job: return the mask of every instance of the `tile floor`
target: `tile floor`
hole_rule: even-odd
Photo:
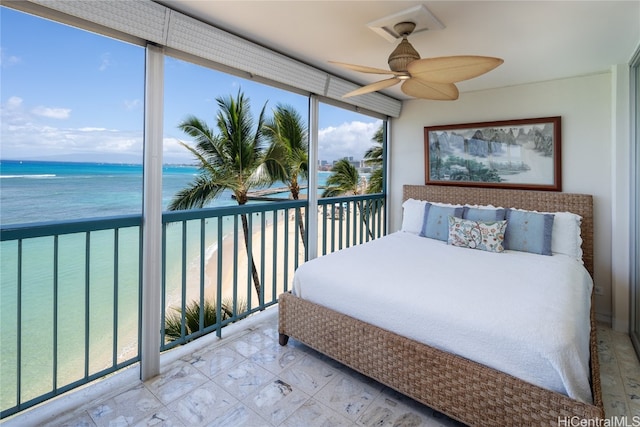
[[[239,322],[237,330],[228,334],[225,328],[223,340],[203,338],[169,353],[175,353],[172,362],[164,361],[161,375],[143,383],[135,378],[138,369],[130,369],[129,378],[115,387],[108,378],[103,385],[89,386],[77,392],[85,403],[63,405],[55,401],[8,420],[6,425],[87,426],[277,426],[456,426],[460,424],[379,384],[335,362],[292,340],[283,348],[277,342],[277,309],[271,309],[256,318]],[[599,339],[603,395],[607,417],[626,417],[631,423],[634,416],[640,417],[640,365],[627,336],[602,326],[599,330]]]
[[[606,326],[598,326],[598,341],[601,381],[601,386],[606,417],[627,417],[628,425],[640,425],[640,364],[628,335],[614,331]]]

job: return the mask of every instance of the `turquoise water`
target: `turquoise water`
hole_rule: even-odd
[[[142,165],[57,162],[9,161],[2,160],[0,164],[0,220],[3,225],[7,224],[63,220],[131,214],[140,214],[142,207]],[[163,169],[163,208],[165,209],[175,193],[186,186],[197,173],[197,168],[192,166],[165,165]],[[233,204],[229,193],[222,195],[216,204]]]
[[[21,299],[21,348],[23,361],[20,367],[22,379],[21,400],[25,401],[50,391],[54,385],[54,354],[58,361],[55,385],[60,387],[82,378],[86,369],[90,374],[110,366],[114,357],[120,361],[136,355],[139,295],[138,258],[139,234],[136,228],[122,230],[118,237],[119,262],[117,267],[118,289],[114,292],[115,267],[112,260],[116,249],[113,231],[92,232],[88,246],[83,233],[59,237],[58,272],[54,271],[53,238],[29,239],[23,243],[22,287],[18,298],[17,279],[17,242],[3,242],[0,246],[0,342],[2,346],[0,363],[0,407],[4,409],[15,405],[17,361],[16,357],[17,301]],[[59,221],[142,213],[142,165],[17,161],[0,161],[0,221],[2,225],[48,221]],[[163,167],[163,205],[165,209],[174,194],[188,184],[197,173],[197,167],[171,165]],[[182,262],[180,256],[170,257],[167,262],[168,293],[179,293]],[[186,250],[189,265],[199,258],[199,228],[190,226],[187,231],[191,242]],[[214,252],[217,239],[216,230],[213,226],[206,239],[207,256]],[[213,206],[236,205],[228,191],[214,202]],[[168,241],[180,241],[181,226],[170,226]],[[54,309],[54,277],[58,277],[57,286],[57,310]],[[53,324],[56,317],[58,322],[57,339],[55,344]],[[113,323],[117,321],[117,334],[112,333]],[[86,257],[88,252],[91,260],[87,271]],[[84,354],[85,343],[88,343],[89,355]],[[88,272],[90,280],[88,286],[84,281]],[[118,309],[114,320],[114,308],[117,303]]]

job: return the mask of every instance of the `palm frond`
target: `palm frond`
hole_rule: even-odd
[[[211,201],[217,197],[226,187],[219,181],[211,180],[205,175],[200,175],[194,178],[194,181],[174,195],[168,207],[168,210],[184,210],[205,207]]]
[[[202,163],[216,163],[227,156],[223,149],[225,148],[219,144],[216,136],[206,123],[194,116],[189,116],[179,124],[178,128],[194,139],[195,145],[193,149],[183,143],[181,143],[193,152],[199,154]]]
[[[381,125],[375,132],[373,138],[372,136],[372,141],[380,145],[382,145],[384,138],[384,125]]]
[[[380,168],[373,171],[370,176],[366,192],[370,194],[382,193],[383,189],[383,170]]]
[[[266,168],[272,179],[272,182],[281,181],[287,184],[293,193],[298,191],[297,181],[301,177],[308,178],[308,132],[305,124],[301,116],[293,106],[282,104],[278,104],[274,110],[272,119],[264,124],[264,134],[271,144],[266,152],[265,159]]]
[[[188,115],[177,127],[186,133],[193,138],[196,142],[205,141],[213,135],[213,131],[205,124],[207,123],[192,115]]]
[[[238,177],[243,181],[248,179],[261,162],[264,150],[262,140],[262,130],[264,119],[264,112],[266,108],[266,102],[261,111],[257,124],[254,128],[254,123],[250,109],[249,100],[243,93],[239,92],[236,98],[231,97],[225,98],[219,97],[217,101],[220,108],[217,117],[217,123],[220,133],[220,138],[227,149],[230,166],[238,173]]]
[[[346,159],[341,159],[331,168],[332,174],[327,179],[325,189],[322,194],[322,197],[334,197],[339,195],[350,194],[354,195],[359,194],[358,188],[360,181],[360,177],[356,168]]]
[[[290,169],[287,161],[289,154],[285,145],[280,143],[272,143],[267,149],[264,156],[263,161],[266,172],[271,178],[271,182],[279,181],[288,182],[290,178]]]
[[[184,320],[184,325],[185,335],[189,335],[201,330],[200,325],[200,317],[201,309],[199,301],[193,300],[185,305]],[[182,337],[182,311],[180,307],[172,307],[172,311],[165,318],[165,336],[168,341],[173,341]],[[205,300],[202,307],[203,319],[203,329],[218,323],[216,302]],[[246,311],[248,305],[243,301],[239,301],[236,307],[233,306],[232,300],[225,300],[221,305],[221,320],[229,319],[239,312],[242,313]]]
[[[289,105],[279,104],[274,112],[274,121],[277,122],[278,133],[282,142],[286,144],[290,149],[290,151],[301,150],[307,151],[308,141],[308,134],[307,129],[301,116],[295,108]]]
[[[201,150],[192,147],[186,143],[182,141],[178,141],[180,145],[181,145],[191,152],[198,161],[199,163],[199,168],[205,173],[209,173],[213,174],[216,173],[217,169],[214,164],[211,163],[212,158],[208,158],[203,154]]]
[[[383,153],[384,131],[384,127],[382,124],[376,131],[372,139],[373,145],[366,151],[364,156],[365,162],[368,165],[374,166],[383,164]]]
[[[364,156],[365,162],[370,165],[381,165],[383,161],[383,146],[372,146],[366,151]]]
[[[309,170],[308,169],[308,151],[306,147],[302,148],[293,150],[291,154],[292,176],[303,177],[301,178],[307,179]]]

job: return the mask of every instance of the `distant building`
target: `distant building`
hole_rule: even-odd
[[[320,160],[318,163],[318,170],[321,171],[330,171],[332,167],[332,163],[331,163],[326,160]]]
[[[348,157],[344,157],[347,161],[357,169],[359,173],[370,174],[374,168],[366,164],[366,159],[354,160],[353,156]],[[331,171],[332,167],[340,160],[334,160],[330,162],[325,160],[321,160],[317,162],[319,171]]]

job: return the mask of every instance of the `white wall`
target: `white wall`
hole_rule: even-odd
[[[389,159],[390,231],[400,229],[402,210],[402,184],[424,184],[424,126],[556,116],[561,116],[562,136],[561,154],[562,158],[562,188],[564,192],[593,194],[594,198],[594,283],[603,289],[604,295],[596,297],[596,311],[600,320],[611,321],[612,311],[612,258],[612,198],[611,193],[614,183],[612,177],[613,134],[612,127],[612,73],[599,74],[471,93],[462,93],[459,99],[451,102],[441,101],[411,100],[404,103],[401,117],[393,121]],[[623,291],[616,298],[625,299]],[[628,291],[626,297],[628,305]]]

